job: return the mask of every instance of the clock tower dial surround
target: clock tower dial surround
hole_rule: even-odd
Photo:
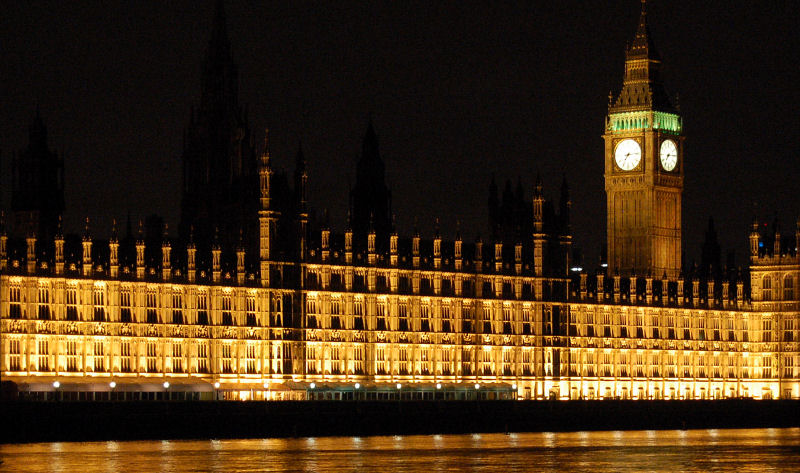
[[[642,10],[635,39],[626,51],[625,72],[622,89],[616,97],[610,97],[609,110],[603,137],[605,144],[605,186],[607,202],[607,259],[609,274],[666,276],[675,279],[681,272],[682,206],[684,142],[682,119],[664,89],[660,76],[661,60],[651,41],[647,25],[645,3],[642,3]],[[637,157],[635,152],[637,147],[641,150]]]

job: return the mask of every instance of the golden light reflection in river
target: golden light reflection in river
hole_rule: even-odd
[[[67,442],[9,445],[0,445],[0,472],[225,472],[365,471],[436,472],[472,471],[483,472],[547,471],[760,471],[800,471],[800,429],[753,429],[742,430],[636,431],[408,436],[307,438],[285,439],[104,442],[71,443]]]

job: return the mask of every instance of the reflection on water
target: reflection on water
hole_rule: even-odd
[[[800,471],[800,429],[754,429],[746,430],[642,431],[455,435],[232,440],[53,443],[0,445],[0,472],[146,472],[367,471],[430,472],[480,471],[485,472],[538,471]]]

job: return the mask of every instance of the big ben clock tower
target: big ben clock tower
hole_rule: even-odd
[[[682,121],[664,89],[660,75],[661,60],[651,41],[646,20],[646,3],[642,0],[642,10],[635,39],[626,51],[625,72],[622,89],[616,99],[610,98],[605,130],[605,185],[607,200],[607,254],[610,273],[625,275],[635,274],[674,278],[679,275],[681,267],[681,203],[683,183],[683,148]]]

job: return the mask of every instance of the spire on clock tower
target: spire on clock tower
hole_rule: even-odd
[[[611,113],[618,112],[649,110],[656,110],[670,112],[676,111],[663,86],[660,72],[661,58],[652,40],[647,21],[646,1],[642,1],[642,7],[639,22],[633,42],[627,47],[625,74],[622,89],[612,104],[610,109]]]

